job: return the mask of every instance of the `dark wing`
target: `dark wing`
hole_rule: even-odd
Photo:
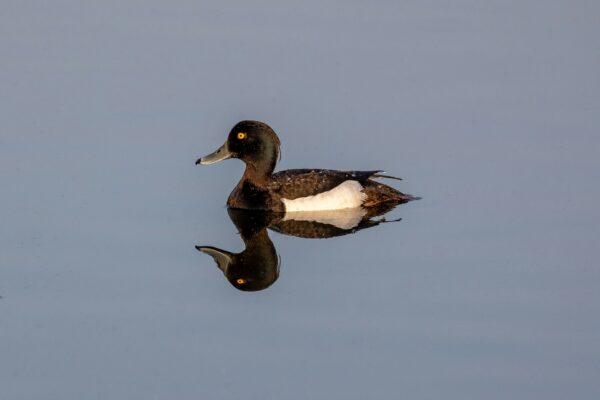
[[[370,177],[378,176],[382,171],[377,170],[373,171],[342,171],[319,169],[293,169],[283,171],[273,174],[269,185],[269,189],[284,198],[292,200],[297,198],[315,195],[332,189],[344,182],[348,180],[355,180],[362,184],[367,181]]]

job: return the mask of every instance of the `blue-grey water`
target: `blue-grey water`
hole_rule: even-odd
[[[596,399],[600,394],[600,211],[600,134],[600,5],[592,1],[406,1],[402,2],[152,1],[54,2],[3,0],[0,11],[0,399],[503,399]],[[222,144],[231,126],[244,118],[268,122],[281,137],[283,155],[279,168],[383,169],[405,179],[394,186],[423,199],[397,207],[386,218],[402,220],[333,239],[310,240],[268,232],[281,259],[279,279],[264,291],[249,293],[235,290],[208,256],[197,251],[194,245],[210,245],[238,252],[245,248],[224,206],[244,167],[237,159],[199,168],[193,162]]]

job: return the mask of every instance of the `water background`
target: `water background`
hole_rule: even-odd
[[[0,9],[0,399],[446,399],[593,399],[600,395],[600,277],[599,260],[600,136],[600,5],[591,1],[415,1],[393,2],[162,1],[44,2],[3,0]],[[281,136],[283,156],[279,168],[383,169],[405,179],[394,186],[424,199],[397,207],[390,216],[404,220],[332,240],[306,240],[270,233],[282,260],[280,278],[270,289],[256,293],[237,292],[225,279],[209,257],[196,251],[194,245],[212,245],[240,252],[244,247],[225,211],[225,199],[242,174],[242,163],[234,160],[207,167],[194,167],[195,160],[221,146],[229,129],[242,118],[267,121]]]

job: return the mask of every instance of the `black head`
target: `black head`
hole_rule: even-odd
[[[270,174],[274,169],[280,154],[280,143],[279,139],[271,127],[262,122],[256,121],[241,121],[234,126],[230,132],[226,142],[215,152],[199,159],[196,163],[205,165],[214,163],[229,158],[237,158],[243,160],[247,165],[260,172]]]

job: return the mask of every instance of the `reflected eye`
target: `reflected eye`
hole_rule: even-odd
[[[247,138],[247,134],[244,132],[240,132],[238,133],[237,134],[237,139],[242,140]]]
[[[236,283],[240,285],[244,284],[245,282],[246,284],[246,280],[242,278],[240,278],[236,280]],[[239,138],[239,133],[238,136]]]

